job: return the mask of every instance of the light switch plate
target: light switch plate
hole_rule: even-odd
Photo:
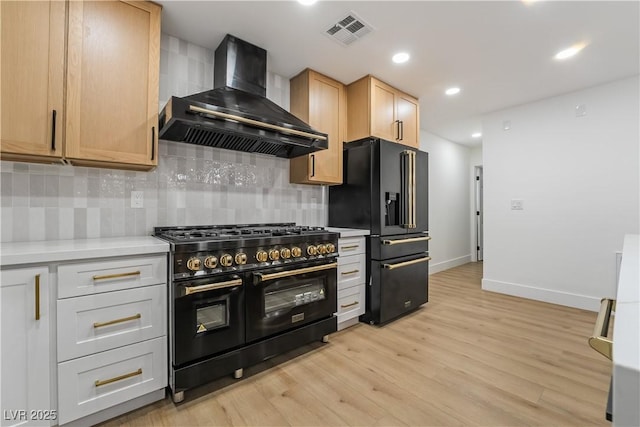
[[[523,200],[521,199],[511,199],[511,210],[522,210],[524,209],[523,204]]]

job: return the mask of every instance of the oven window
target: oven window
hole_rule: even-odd
[[[323,278],[308,279],[303,282],[299,281],[291,286],[283,287],[275,285],[270,286],[265,289],[264,299],[265,317],[270,317],[279,315],[282,311],[286,311],[294,307],[316,302],[326,298],[325,285]]]
[[[195,324],[196,333],[198,334],[228,326],[229,324],[228,317],[227,300],[218,301],[214,304],[198,308],[196,308],[196,326]]]

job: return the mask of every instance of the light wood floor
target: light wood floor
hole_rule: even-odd
[[[262,426],[427,426],[474,425],[491,426],[610,425],[604,418],[611,368],[610,362],[589,348],[587,341],[596,318],[595,313],[481,291],[482,263],[471,263],[430,276],[430,302],[418,311],[383,327],[373,327],[362,323],[332,335],[328,345],[316,344],[245,370],[245,378],[237,381],[228,377],[186,393],[186,401],[176,406],[168,399],[107,422],[104,426],[222,426],[233,425]]]

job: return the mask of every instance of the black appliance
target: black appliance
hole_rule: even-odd
[[[343,160],[343,185],[329,187],[329,226],[371,229],[367,242],[367,276],[366,311],[359,320],[375,324],[384,323],[413,310],[428,301],[428,242],[431,238],[428,234],[428,154],[410,147],[376,138],[368,138],[345,144]]]
[[[337,235],[318,227],[296,226],[292,223],[239,225],[156,227],[153,235],[170,243],[169,263],[170,359],[169,383],[174,401],[179,402],[184,399],[184,391],[231,373],[240,379],[244,368],[315,340],[328,341],[328,334],[337,330],[337,320],[334,314],[337,310]]]
[[[176,141],[247,152],[254,152],[288,158],[304,155],[328,147],[327,135],[313,129],[304,122],[266,98],[266,68],[267,54],[264,49],[227,34],[215,51],[214,74],[214,89],[185,97],[172,97],[159,115],[159,139]]]

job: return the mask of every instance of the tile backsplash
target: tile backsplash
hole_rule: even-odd
[[[150,235],[154,226],[177,225],[291,222],[307,225],[327,225],[327,192],[325,187],[289,184],[289,160],[279,158],[164,141],[159,141],[159,165],[153,172],[138,172],[59,165],[47,165],[0,161],[0,242]],[[213,86],[213,52],[163,33],[161,46],[160,101],[161,107],[171,95],[182,96],[209,89]],[[289,92],[288,79],[269,72],[266,96],[288,110]],[[143,208],[131,208],[131,191],[143,191]]]

